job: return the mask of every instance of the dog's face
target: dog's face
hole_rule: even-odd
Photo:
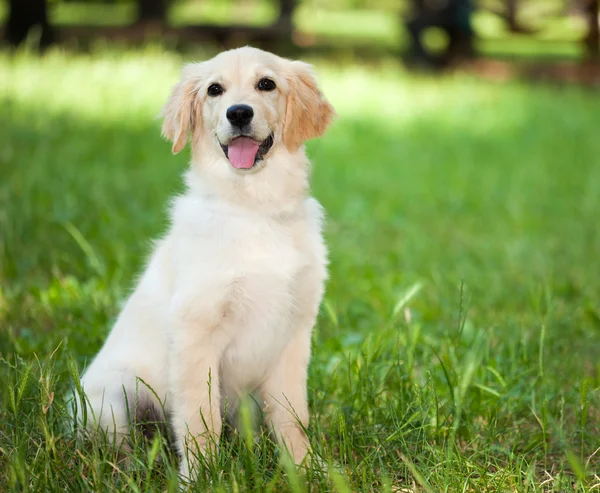
[[[163,110],[163,134],[173,142],[173,153],[184,149],[190,133],[192,137],[193,153],[203,159],[203,155],[208,156],[220,166],[226,166],[236,174],[259,170],[269,164],[271,158],[279,152],[295,153],[306,140],[320,136],[332,120],[334,110],[319,91],[310,66],[302,62],[290,61],[257,49],[247,47],[222,53],[209,61],[188,65],[184,68],[181,81],[175,86],[169,99]]]

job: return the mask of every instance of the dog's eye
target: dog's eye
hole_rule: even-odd
[[[265,91],[269,92],[274,90],[276,87],[276,85],[274,81],[268,78],[263,78],[258,82],[257,89],[261,91]]]
[[[220,95],[224,93],[224,89],[220,84],[214,83],[216,84],[212,84],[208,87],[207,94],[212,97],[215,97]]]

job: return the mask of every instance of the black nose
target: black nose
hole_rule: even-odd
[[[250,123],[252,119],[254,114],[253,110],[250,106],[242,104],[234,105],[228,108],[226,115],[227,118],[233,126],[242,127]]]

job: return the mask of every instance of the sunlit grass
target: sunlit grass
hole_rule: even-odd
[[[310,378],[311,442],[333,472],[295,475],[279,461],[265,436],[249,451],[240,438],[224,444],[222,452],[209,463],[200,479],[199,491],[515,491],[588,491],[598,484],[599,403],[600,252],[600,139],[596,138],[600,103],[595,94],[578,88],[489,84],[466,75],[437,79],[409,76],[393,61],[374,66],[312,60],[340,117],[326,137],[308,145],[314,163],[313,192],[328,211],[326,234],[331,253],[331,277],[315,336]],[[99,348],[148,251],[151,239],[164,232],[167,199],[179,189],[188,155],[173,156],[159,134],[158,112],[184,60],[152,47],[142,52],[101,51],[91,56],[53,52],[43,57],[0,55],[0,295],[0,491],[122,490],[174,491],[176,464],[166,447],[138,444],[128,465],[117,463],[114,453],[102,443],[76,444],[64,414],[65,391],[71,383],[70,357],[80,370]]]

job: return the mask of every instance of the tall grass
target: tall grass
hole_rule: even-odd
[[[253,443],[232,433],[216,457],[209,457],[195,488],[199,491],[545,492],[592,491],[600,486],[600,441],[600,256],[600,140],[597,135],[600,101],[594,93],[574,88],[488,84],[463,74],[438,80],[408,76],[393,63],[367,67],[316,60],[323,87],[341,116],[326,137],[308,145],[314,163],[313,192],[328,211],[326,235],[331,254],[331,275],[314,338],[314,355],[310,371],[311,443],[323,462],[301,472],[282,461],[264,432]],[[175,491],[177,460],[161,437],[150,443],[137,442],[128,461],[119,462],[115,451],[100,440],[77,444],[65,410],[66,390],[100,346],[150,248],[150,240],[165,231],[167,198],[182,188],[180,177],[189,156],[171,156],[169,146],[160,139],[157,115],[182,62],[178,56],[151,49],[141,52],[101,51],[88,56],[53,52],[42,58],[0,55],[0,198],[0,491],[120,491]]]

